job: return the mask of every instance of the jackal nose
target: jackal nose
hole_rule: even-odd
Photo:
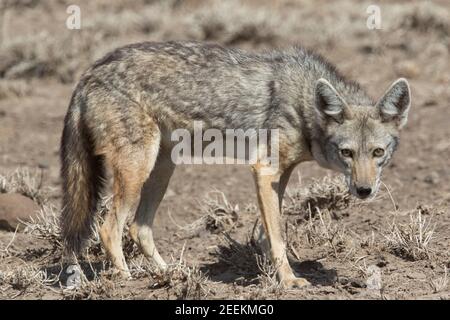
[[[372,192],[372,191],[371,187],[364,186],[362,187],[357,187],[357,194],[362,198],[367,198]]]

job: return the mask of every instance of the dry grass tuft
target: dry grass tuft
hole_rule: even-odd
[[[325,245],[332,249],[332,255],[337,258],[338,258],[341,253],[345,252],[350,241],[349,235],[345,227],[341,224],[335,222],[328,210],[322,211],[316,208],[316,213],[314,216],[309,208],[309,217],[301,225],[287,225],[287,238],[290,250],[297,260],[301,260],[301,257],[298,253],[297,248],[301,248],[305,243],[312,247],[316,247]],[[347,256],[352,252],[347,252],[346,255]]]
[[[71,290],[63,290],[63,295],[64,299],[80,300],[83,299],[100,299],[111,298],[115,297],[116,285],[115,281],[111,280],[104,276],[100,276],[93,280],[89,281],[84,281],[82,285],[78,288]]]
[[[79,274],[80,276],[79,282],[76,286],[62,289],[62,294],[64,299],[98,299],[111,298],[115,296],[117,287],[116,285],[120,283],[120,279],[114,279],[114,275],[111,270],[107,270],[104,265],[100,270],[96,270],[89,262],[89,273],[93,275],[92,279],[87,279],[85,270]],[[82,270],[81,266],[77,264],[78,270]]]
[[[223,239],[224,244],[219,246],[215,253],[220,263],[226,264],[231,271],[240,276],[236,280],[245,285],[253,285],[258,284],[258,288],[250,296],[251,299],[262,299],[269,295],[279,297],[282,293],[282,288],[276,277],[278,266],[273,264],[271,260],[262,251],[256,239],[257,222],[253,229],[252,235],[248,236],[244,243],[239,242],[232,238],[229,234],[225,234]]]
[[[168,298],[175,296],[178,299],[199,299],[206,298],[210,292],[210,285],[206,276],[197,266],[188,266],[183,258],[184,250],[184,246],[178,260],[172,260],[172,263],[169,263],[165,269],[162,269],[145,259],[135,260],[130,263],[130,270],[134,278],[142,278],[146,277],[150,278],[149,288],[154,290],[163,289],[167,290]]]
[[[400,224],[394,220],[391,224],[388,232],[383,233],[385,240],[385,245],[389,251],[398,256],[413,261],[425,259],[429,259],[431,253],[430,244],[434,234],[435,226],[431,224],[432,219],[423,217],[421,208],[409,213],[409,223]]]
[[[308,216],[311,212],[310,208],[313,208],[313,213],[316,213],[316,208],[320,210],[342,210],[347,208],[354,202],[342,177],[338,176],[335,177],[327,176],[321,179],[314,179],[312,183],[306,187],[298,187],[293,190],[288,190],[287,194],[288,200],[284,206],[284,213],[292,215]]]
[[[256,255],[256,259],[259,271],[258,280],[264,293],[271,293],[277,296],[281,295],[283,290],[281,285],[277,278],[277,274],[278,266],[273,263],[266,255]]]
[[[188,267],[185,262],[180,260],[179,262],[173,264],[169,264],[167,269],[163,270],[156,268],[150,270],[150,277],[151,279],[150,288],[154,289],[163,288],[167,289],[173,292],[178,299],[199,299],[206,298],[210,291],[207,278],[203,272],[196,266]]]
[[[191,238],[197,236],[206,230],[214,234],[225,232],[229,232],[235,228],[237,223],[239,211],[239,207],[230,203],[223,192],[217,191],[208,194],[199,204],[200,211],[202,215],[200,218],[185,226],[179,226],[181,231],[179,235],[183,238]]]
[[[36,217],[30,217],[30,221],[26,222],[22,222],[25,226],[24,232],[31,234],[38,238],[47,240],[51,243],[56,247],[62,247],[60,239],[60,231],[59,218],[56,213],[54,207],[50,205],[45,205]]]
[[[12,173],[7,175],[0,175],[0,193],[18,193],[30,198],[36,202],[40,205],[44,205],[47,201],[47,196],[48,190],[43,187],[43,178],[42,171],[33,171],[26,168],[21,168],[16,170]]]
[[[256,259],[259,275],[258,273],[257,278],[258,286],[251,290],[248,296],[248,299],[252,300],[275,299],[279,299],[285,291],[281,284],[279,282],[276,275],[277,271],[277,266],[273,264],[271,260],[267,256],[263,255],[257,255]]]
[[[58,278],[47,273],[47,271],[40,269],[36,265],[25,263],[19,268],[12,268],[5,271],[0,271],[0,291],[3,291],[10,287],[16,291],[12,296],[7,297],[13,299],[24,294],[37,290],[47,289],[58,282]]]
[[[448,272],[447,267],[444,266],[444,273],[442,277],[438,277],[433,279],[431,279],[429,283],[433,291],[433,293],[437,293],[445,291],[447,289],[449,282],[448,276]]]
[[[227,234],[222,238],[223,244],[219,246],[214,254],[218,259],[220,263],[226,264],[235,274],[239,275],[239,281],[243,280],[243,285],[252,285],[257,284],[259,285],[252,298],[260,298],[265,297],[269,294],[281,295],[281,287],[276,278],[276,274],[278,266],[274,265],[270,259],[262,251],[261,245],[257,240],[257,230],[261,230],[257,221],[254,225],[252,233],[246,239],[243,243],[237,241]]]
[[[155,290],[164,289],[168,293],[168,298],[187,299],[199,299],[206,298],[210,292],[210,286],[206,274],[199,269],[197,265],[191,266],[187,265],[183,258],[184,250],[184,246],[178,260],[172,260],[164,270],[160,268],[151,262],[144,258],[136,259],[130,262],[130,270],[134,279],[150,279],[149,289]]]

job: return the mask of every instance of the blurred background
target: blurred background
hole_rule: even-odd
[[[185,39],[215,42],[225,46],[237,47],[256,52],[299,45],[312,49],[325,56],[350,78],[359,81],[375,99],[379,97],[396,78],[405,77],[410,81],[413,99],[409,122],[402,136],[400,149],[385,174],[384,181],[390,187],[391,195],[367,207],[364,212],[349,219],[348,224],[365,233],[392,208],[391,197],[399,209],[413,209],[423,203],[447,208],[437,228],[445,232],[449,227],[448,205],[450,201],[450,111],[450,71],[449,64],[450,36],[449,1],[394,1],[254,0],[243,1],[233,0],[136,0],[132,1],[116,0],[0,0],[0,172],[8,174],[20,168],[39,173],[41,185],[48,189],[48,200],[58,208],[60,200],[59,143],[63,121],[72,91],[82,72],[97,59],[116,47],[138,41],[161,41]],[[175,227],[167,218],[168,211],[179,224],[191,222],[200,216],[198,201],[209,191],[215,189],[223,191],[229,201],[243,208],[249,203],[256,203],[252,178],[248,168],[241,166],[182,166],[177,168],[159,212],[156,234],[161,247],[172,243]],[[312,163],[301,164],[291,180],[291,185],[329,174]],[[67,9],[72,5],[80,7],[80,29],[69,29],[66,24],[74,12]],[[444,233],[439,241],[448,251],[449,236]],[[168,246],[168,251],[173,252],[181,248]],[[245,237],[246,231],[238,237]]]

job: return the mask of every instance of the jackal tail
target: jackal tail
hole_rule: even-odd
[[[65,254],[80,254],[86,242],[92,233],[96,209],[99,202],[105,179],[105,171],[102,157],[94,155],[94,142],[92,137],[83,121],[80,113],[82,106],[85,102],[83,98],[75,92],[71,100],[69,110],[66,116],[61,143],[61,170],[63,197],[61,220],[60,222],[62,238],[64,243]]]

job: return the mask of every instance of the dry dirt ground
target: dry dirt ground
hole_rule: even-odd
[[[448,1],[296,1],[155,1],[7,0],[0,3],[0,154],[0,192],[20,192],[36,200],[43,207],[42,216],[29,223],[23,232],[0,231],[0,299],[116,298],[173,299],[179,298],[242,299],[398,299],[417,298],[450,299],[450,288],[447,271],[450,266],[450,165],[450,71],[449,67],[450,26]],[[408,125],[403,133],[400,148],[384,176],[385,185],[376,200],[369,203],[355,202],[348,197],[340,181],[313,163],[302,163],[291,178],[283,216],[291,263],[295,270],[314,285],[310,288],[299,290],[283,290],[273,281],[273,268],[255,247],[253,230],[258,218],[253,182],[248,168],[243,166],[184,166],[177,168],[155,223],[156,242],[164,258],[172,264],[164,274],[146,262],[127,237],[123,240],[134,280],[126,281],[113,278],[98,239],[94,238],[84,261],[79,261],[86,276],[80,288],[71,290],[61,288],[58,280],[61,249],[57,225],[60,203],[60,188],[58,152],[63,120],[72,90],[80,74],[88,65],[114,47],[135,41],[189,39],[211,41],[255,51],[300,44],[318,51],[338,66],[343,73],[359,81],[375,97],[380,96],[391,82],[401,76],[408,78],[412,87],[413,104]],[[66,9],[71,3],[81,6],[82,30],[69,30],[65,27]],[[367,29],[367,7],[375,3],[381,10],[381,29]],[[101,211],[107,210],[108,198]]]

